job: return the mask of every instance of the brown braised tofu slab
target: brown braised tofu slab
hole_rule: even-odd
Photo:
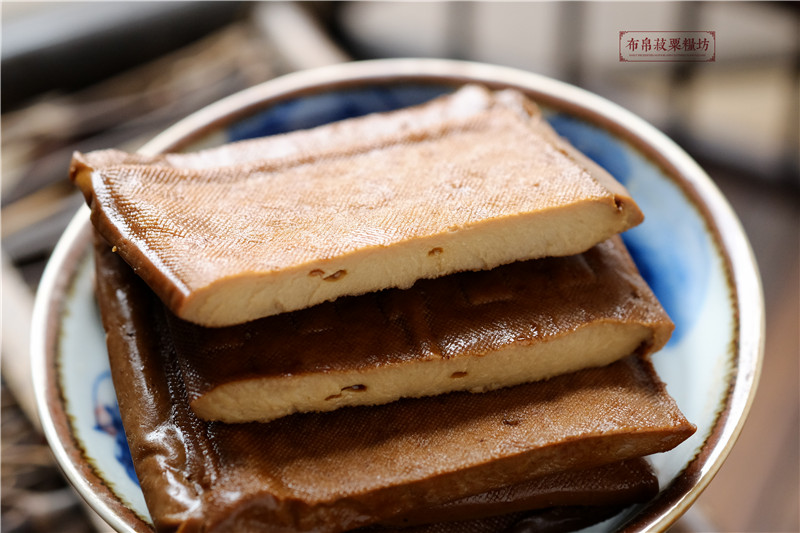
[[[583,515],[593,515],[585,508],[589,507],[604,513],[613,510],[612,516],[623,507],[647,501],[656,495],[659,489],[658,480],[649,462],[643,458],[635,458],[587,469],[571,470],[535,477],[525,481],[427,508],[416,509],[410,513],[385,520],[369,531],[384,531],[393,527],[402,527],[470,521],[472,525],[487,518],[513,514],[518,521],[521,517],[517,514],[541,509],[579,507]]]
[[[485,391],[551,377],[576,370],[605,365],[633,353],[644,355],[659,350],[669,338],[674,326],[633,263],[619,236],[615,236],[581,254],[517,262],[486,271],[464,272],[429,280],[421,280],[409,289],[392,289],[326,302],[313,307],[224,328],[204,328],[169,315],[169,333],[181,366],[192,408],[200,418],[230,422],[267,421],[295,412],[328,411],[350,405],[384,404],[404,397],[420,397],[458,390]]]
[[[146,156],[111,150],[74,154],[70,173],[91,207],[94,226],[178,317],[206,326],[226,326],[305,307],[346,295],[354,295],[391,287],[408,288],[418,279],[436,277],[457,271],[489,269],[518,260],[579,253],[641,222],[644,217],[626,190],[607,173],[556,135],[532,102],[516,91],[491,92],[479,86],[470,86],[420,106],[338,122],[312,129],[223,146],[198,153]]]
[[[96,247],[98,299],[107,336],[112,375],[134,464],[148,508],[158,531],[204,532],[235,531],[300,531],[337,532],[417,515],[435,506],[558,473],[597,467],[671,449],[690,436],[695,429],[683,416],[656,375],[647,357],[630,356],[603,368],[583,370],[544,381],[481,393],[457,392],[418,399],[404,399],[384,405],[349,407],[326,413],[295,414],[266,423],[229,424],[199,420],[191,409],[181,363],[175,353],[164,305],[117,255],[103,242]],[[591,475],[585,485],[587,502],[592,503]]]

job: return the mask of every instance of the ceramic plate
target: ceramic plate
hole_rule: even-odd
[[[141,151],[148,153],[196,149],[229,141],[309,127],[338,119],[420,103],[467,82],[478,82],[494,88],[515,87],[538,101],[555,129],[625,184],[645,214],[645,223],[623,235],[637,264],[677,326],[668,346],[654,356],[654,364],[682,411],[699,428],[694,436],[672,451],[652,457],[662,488],[658,497],[647,504],[634,506],[593,530],[664,530],[690,506],[718,470],[740,431],[755,390],[763,349],[763,303],[759,279],[749,244],[727,202],[701,168],[663,134],[621,107],[576,87],[522,71],[481,64],[436,60],[382,60],[339,65],[285,76],[227,98],[183,120],[147,144]],[[44,274],[35,307],[32,360],[37,398],[48,440],[63,470],[81,495],[116,531],[151,531],[150,519],[132,466],[110,379],[103,332],[93,296],[88,208],[78,212],[59,243]]]

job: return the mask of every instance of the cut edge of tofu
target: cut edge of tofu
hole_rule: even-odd
[[[396,365],[378,365],[368,370],[322,372],[238,380],[217,387],[192,401],[191,406],[199,418],[234,423],[256,421],[265,422],[298,412],[324,412],[348,406],[385,404],[399,399],[429,396],[455,391],[469,391],[477,393],[545,379],[588,368],[605,366],[633,353],[644,354],[660,349],[668,338],[671,327],[667,323],[654,326],[637,323],[600,321],[583,326],[547,342],[516,342],[492,353],[445,358],[436,356]]]
[[[263,317],[302,309],[343,296],[358,295],[389,288],[408,288],[420,279],[434,278],[461,271],[485,270],[516,261],[581,253],[595,245],[640,223],[643,217],[633,201],[625,197],[617,196],[586,200],[567,207],[497,219],[487,220],[473,226],[410,240],[387,247],[369,247],[334,259],[305,264],[275,272],[245,272],[238,276],[221,280],[182,296],[173,311],[183,319],[207,327],[221,327],[239,324]]]

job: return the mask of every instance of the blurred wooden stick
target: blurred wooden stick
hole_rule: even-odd
[[[334,41],[330,39],[313,15],[301,3],[293,2],[263,2],[254,10],[253,17],[256,25],[274,47],[285,68],[290,71],[303,70],[345,62],[351,59]]]
[[[3,252],[2,257],[2,340],[0,348],[2,359],[1,371],[4,380],[22,410],[37,430],[42,432],[34,395],[30,359],[31,318],[34,298],[32,292]]]

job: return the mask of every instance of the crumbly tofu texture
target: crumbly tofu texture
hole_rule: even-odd
[[[559,137],[527,98],[515,91],[492,92],[478,86],[471,86],[417,107],[343,121],[318,128],[229,145],[199,153],[146,156],[110,150],[74,155],[70,176],[85,194],[96,229],[178,317],[206,326],[225,326],[307,307],[336,298],[394,287],[407,288],[420,278],[432,278],[458,271],[488,269],[518,260],[578,253],[641,222],[643,215],[622,185]]]

